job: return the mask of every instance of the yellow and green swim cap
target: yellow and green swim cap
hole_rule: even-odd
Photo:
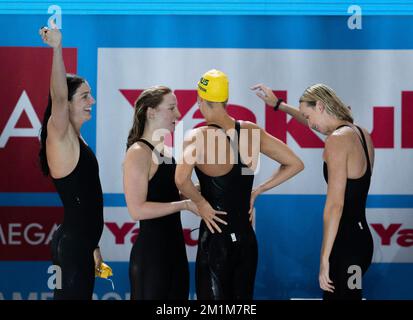
[[[198,82],[198,86],[197,90],[200,97],[208,101],[213,102],[224,102],[228,100],[229,94],[229,83],[227,75],[221,71],[213,69],[205,73]]]

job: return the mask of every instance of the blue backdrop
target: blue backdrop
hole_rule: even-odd
[[[96,92],[97,76],[97,52],[99,47],[168,48],[198,48],[325,49],[393,49],[398,50],[413,49],[413,19],[409,16],[363,16],[363,29],[354,31],[347,28],[347,16],[256,16],[250,15],[236,16],[180,15],[63,15],[64,47],[74,47],[78,49],[78,73],[88,79],[93,91]],[[255,293],[256,299],[321,298],[321,293],[318,286],[319,249],[321,244],[322,226],[321,213],[325,199],[324,195],[263,195],[258,198],[256,205],[260,215],[257,219],[257,234],[260,253],[267,252],[272,254],[260,254]],[[48,292],[47,283],[49,262],[13,261],[0,261],[0,299],[27,298],[38,299],[47,298],[40,293]],[[371,266],[364,283],[366,299],[413,299],[413,263],[378,263]],[[0,15],[0,46],[29,47],[43,46],[36,31],[45,24],[50,14],[42,15]],[[12,193],[2,192],[0,196],[0,212],[11,206],[60,206],[60,201],[55,193]],[[116,294],[113,294],[109,282],[98,279],[95,292],[98,298],[124,298],[129,289],[127,274],[127,262],[112,262],[115,275]],[[413,208],[413,195],[370,195],[368,206],[376,208]],[[96,107],[93,120],[84,125],[82,134],[92,148],[96,148]],[[105,194],[105,206],[125,206],[123,194]],[[268,278],[277,279],[268,286]],[[193,281],[190,288],[193,294],[194,288]],[[193,277],[193,263],[191,269]]]

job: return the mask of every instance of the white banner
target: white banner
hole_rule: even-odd
[[[409,66],[413,66],[413,51],[371,50],[272,50],[238,49],[171,49],[99,48],[98,56],[97,156],[100,164],[103,189],[105,193],[122,193],[122,165],[128,132],[131,126],[133,115],[132,100],[128,102],[126,95],[133,97],[133,91],[141,90],[157,84],[166,85],[179,92],[178,105],[183,115],[183,132],[202,122],[201,118],[194,118],[197,107],[194,92],[198,80],[203,73],[213,67],[228,73],[230,81],[230,96],[229,103],[249,109],[259,125],[270,130],[263,103],[248,89],[252,84],[263,82],[275,90],[285,91],[290,103],[296,105],[304,89],[311,84],[321,82],[333,87],[345,103],[351,106],[356,122],[370,131],[375,130],[376,158],[370,194],[413,194],[412,169],[413,147],[401,148],[402,140],[410,146],[413,139],[401,125],[402,117],[413,116],[413,99],[404,93],[413,91]],[[324,194],[327,188],[322,176],[322,146],[313,147],[303,146],[303,136],[294,128],[287,128],[286,140],[289,145],[304,161],[306,169],[296,177],[269,192],[284,194]],[[271,174],[276,166],[263,157],[255,183],[259,183]],[[377,123],[373,123],[373,106],[377,113]],[[181,137],[175,137],[176,146]]]

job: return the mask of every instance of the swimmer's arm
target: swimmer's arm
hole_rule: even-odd
[[[284,102],[283,101],[280,105],[279,110],[284,112],[290,115],[300,123],[306,126],[308,126],[308,124],[307,120],[301,113],[298,108],[292,106]]]
[[[95,265],[95,268],[99,268],[101,264],[103,261],[103,260],[100,249],[98,246],[97,248],[95,248],[93,253]]]
[[[250,88],[253,90],[256,90],[256,95],[261,99],[268,105],[275,106],[278,100],[278,98],[271,89],[263,84],[258,84]],[[290,115],[299,122],[307,127],[307,121],[297,108],[290,105],[284,102],[282,102],[279,107],[279,110],[284,112]]]
[[[188,199],[180,190],[179,192],[181,201],[182,200],[186,200]],[[200,186],[199,182],[197,183],[194,184],[194,185],[196,189],[200,192]]]
[[[150,167],[152,162],[152,154],[140,147],[132,146],[127,152],[124,163],[123,178],[124,190],[128,211],[133,220],[143,220],[157,218],[171,214],[188,208],[187,201],[180,201],[164,203],[146,201],[148,187]]]
[[[304,165],[300,158],[283,142],[267,133],[266,131],[256,126],[256,128],[260,130],[260,152],[279,163],[280,167],[272,174],[270,178],[257,187],[256,187],[254,191],[257,195],[262,193],[279,185],[297,174],[304,169]]]
[[[190,199],[196,204],[198,204],[205,200],[192,180],[192,173],[195,166],[196,158],[197,157],[195,143],[192,137],[189,141],[185,140],[183,148],[183,154],[176,167],[175,178],[175,182],[182,195],[188,199]]]
[[[197,206],[198,214],[204,221],[211,233],[215,233],[215,231],[222,232],[217,223],[227,224],[226,222],[217,216],[217,214],[226,214],[226,212],[215,210],[201,194],[192,181],[192,173],[196,163],[196,159],[204,155],[197,154],[197,153],[195,136],[194,140],[186,141],[184,142],[183,155],[177,165],[175,175],[175,182],[178,188],[182,193],[185,196],[192,201]]]
[[[62,51],[62,37],[61,33],[54,24],[55,28],[46,30],[41,28],[40,34],[43,36],[46,31],[47,37],[44,42],[53,48],[53,55],[51,76],[50,83],[50,93],[52,101],[52,108],[50,120],[55,133],[57,133],[57,138],[61,138],[65,136],[70,122],[69,119],[68,94],[68,90],[66,78],[66,73]]]
[[[334,241],[336,237],[343,209],[345,192],[347,177],[347,153],[343,136],[337,136],[331,135],[326,141],[324,155],[328,170],[328,186],[326,202],[325,204],[323,218],[323,237],[320,260],[321,264],[327,264],[330,256]]]

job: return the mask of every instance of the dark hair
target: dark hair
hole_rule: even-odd
[[[148,108],[155,108],[161,104],[164,96],[172,92],[170,88],[163,86],[154,86],[143,91],[140,95],[136,101],[134,105],[135,110],[134,115],[132,128],[130,129],[126,145],[127,149],[135,142],[142,137],[144,131],[146,119],[146,115]]]
[[[44,175],[48,177],[50,170],[47,162],[46,149],[47,127],[48,121],[51,115],[52,107],[52,99],[49,91],[48,102],[46,109],[44,113],[43,119],[40,136],[40,145],[39,158],[41,169]],[[71,101],[73,96],[78,88],[85,82],[85,79],[76,75],[71,74],[67,74],[66,76],[68,91],[68,101]]]

